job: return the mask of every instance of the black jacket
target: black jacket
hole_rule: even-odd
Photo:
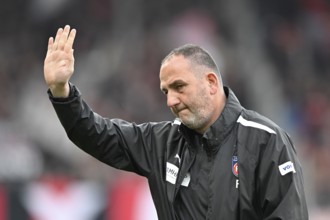
[[[82,100],[80,93],[76,87],[71,85],[71,95],[65,99],[56,99],[49,95],[57,114],[69,137],[79,148],[103,162],[115,168],[134,172],[147,178],[155,206],[160,220],[194,220],[208,219],[213,220],[308,220],[308,214],[306,205],[301,167],[298,161],[294,147],[288,135],[284,131],[271,121],[255,112],[247,110],[242,107],[232,91],[228,88],[224,87],[227,97],[227,103],[221,115],[205,134],[201,135],[186,127],[178,120],[165,122],[137,124],[118,119],[106,119],[93,112],[89,106]]]

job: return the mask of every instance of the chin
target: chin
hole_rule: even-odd
[[[194,130],[195,129],[197,128],[196,124],[192,121],[188,121],[181,118],[180,118],[183,124],[189,128]]]

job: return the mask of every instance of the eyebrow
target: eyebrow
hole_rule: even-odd
[[[178,85],[187,85],[188,83],[180,79],[174,81],[168,85],[168,88],[174,88]],[[167,88],[161,87],[161,91],[165,92],[166,90],[167,92]]]

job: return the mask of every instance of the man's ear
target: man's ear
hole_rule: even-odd
[[[207,80],[209,84],[210,88],[210,94],[215,95],[219,88],[219,81],[218,77],[215,73],[211,72],[210,72],[208,73],[207,74]]]

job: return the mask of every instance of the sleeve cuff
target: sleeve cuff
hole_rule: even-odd
[[[54,97],[51,92],[49,88],[47,91],[48,95],[50,100],[54,102],[68,102],[72,100],[78,96],[79,96],[79,92],[75,85],[74,85],[71,83],[69,83],[70,90],[69,95],[69,96],[64,98],[58,97]]]

